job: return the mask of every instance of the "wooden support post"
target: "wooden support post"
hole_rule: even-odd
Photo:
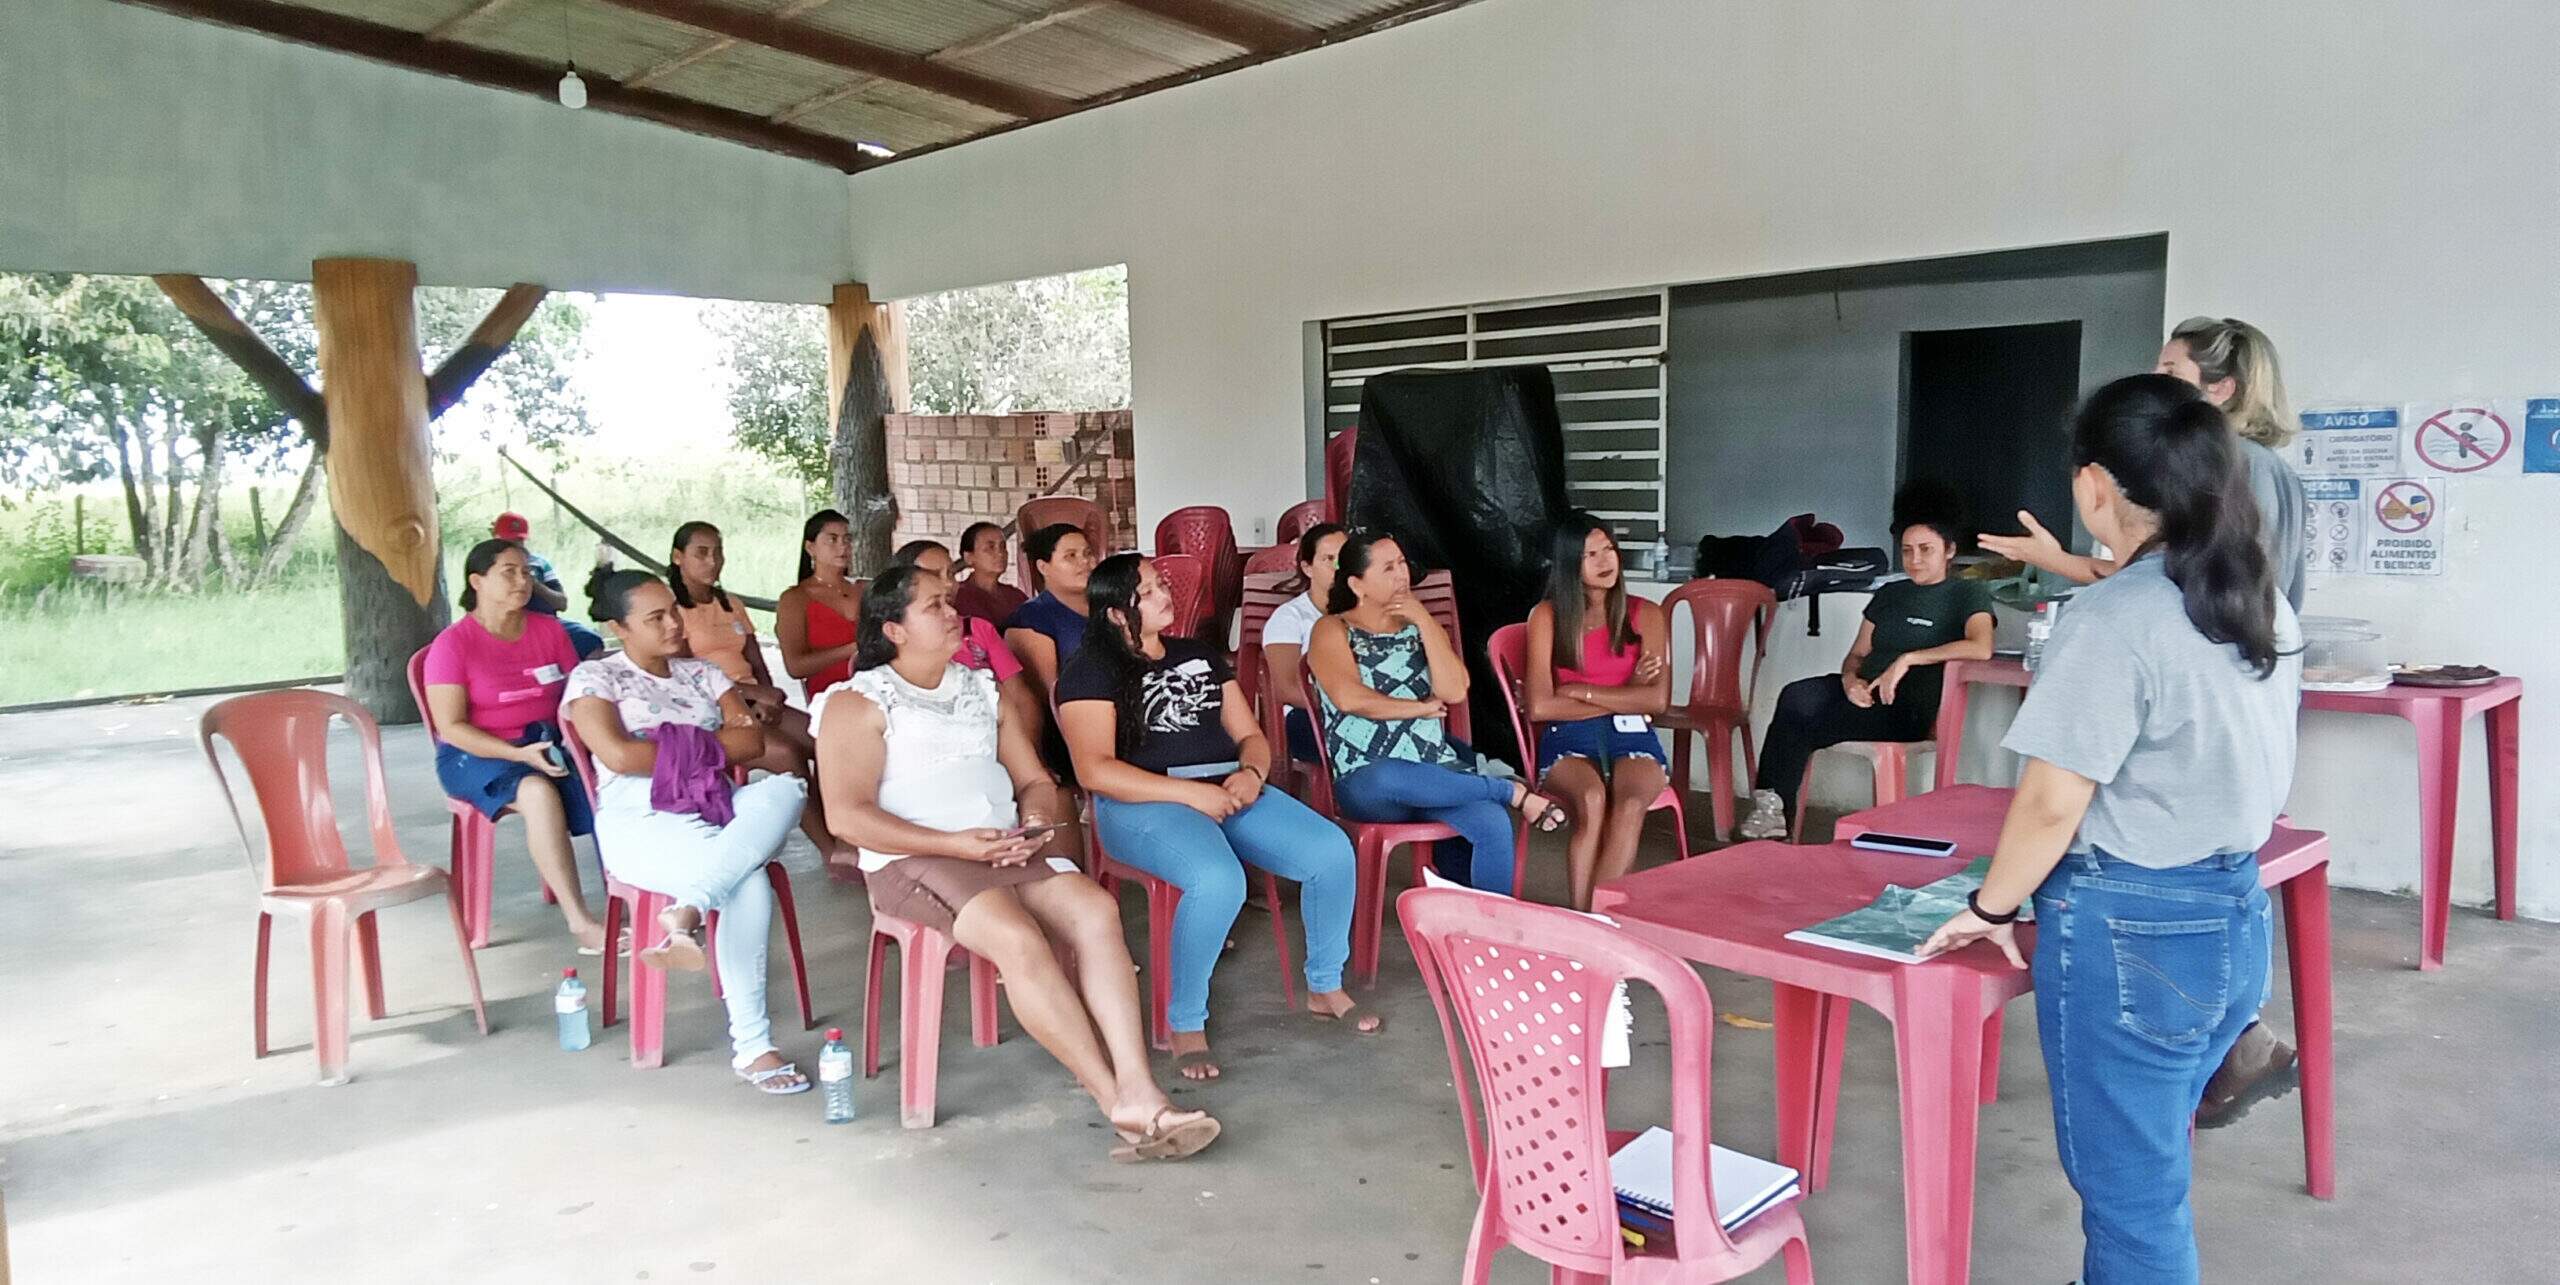
[[[834,505],[850,518],[854,540],[853,576],[867,577],[888,566],[897,516],[889,488],[885,416],[908,409],[909,392],[903,319],[896,304],[874,305],[866,284],[848,283],[836,286],[828,313],[830,465]]]
[[[443,587],[428,424],[428,390],[415,329],[415,266],[398,260],[324,259],[313,263],[315,318],[329,436],[328,490],[337,527],[348,694],[389,723],[418,718],[407,688],[405,666],[412,653],[432,640],[450,617]]]
[[[255,545],[261,556],[269,546],[267,526],[264,516],[260,488],[254,484],[250,488],[249,496],[255,539]]]

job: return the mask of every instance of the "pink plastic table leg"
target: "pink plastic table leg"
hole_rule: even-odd
[[[1969,1279],[1979,1117],[1978,1097],[1984,1013],[1979,978],[1952,968],[1913,967],[1901,970],[1893,980],[1897,994],[1894,1023],[1901,1104],[1908,1279],[1916,1285],[1956,1285]]]
[[[2004,1026],[2005,1008],[1994,1010],[1984,1024],[1982,1042],[1982,1060],[1979,1099],[1981,1105],[1992,1105],[1997,1099],[1999,1074]]]
[[[1825,1044],[1835,1025],[1832,1014],[1835,1005],[1844,1012],[1847,1002],[1814,990],[1780,984],[1773,986],[1776,1064],[1777,1147],[1780,1162],[1804,1174],[1809,1192],[1823,1190],[1827,1182],[1827,1147],[1821,1144],[1828,1133],[1823,1114],[1826,1107],[1835,1104],[1840,1051]]]
[[[2312,868],[2280,885],[2286,916],[2287,958],[2300,1060],[2306,1184],[2309,1195],[2325,1200],[2334,1198],[2334,1071],[2330,905],[2325,863]]]
[[[1934,788],[1945,789],[1955,784],[1961,754],[1961,743],[1968,709],[1970,684],[1961,672],[1947,674],[1934,733],[1938,748],[1934,765]]]
[[[2484,719],[2488,745],[2489,787],[2492,809],[2497,916],[2504,921],[2516,918],[2517,892],[2520,711],[2520,696],[2486,710]]]
[[[2462,719],[2460,704],[2450,701],[2421,701],[2405,708],[2414,728],[2419,790],[2421,937],[2420,970],[2432,970],[2442,967],[2450,908],[2450,890],[2459,786]]]

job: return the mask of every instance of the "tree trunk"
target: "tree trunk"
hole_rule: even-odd
[[[407,684],[406,669],[410,657],[433,640],[451,616],[439,571],[431,599],[423,604],[380,563],[333,520],[341,598],[346,693],[387,725],[414,723],[421,719]]]
[[[179,552],[179,516],[183,467],[180,458],[180,443],[185,435],[177,415],[171,414],[163,451],[165,466],[163,473],[164,496],[160,514],[160,528],[157,536],[158,554],[157,578],[165,582],[174,574]]]
[[[199,455],[195,491],[175,579],[187,588],[203,587],[208,571],[214,569],[220,559],[220,503],[225,457],[225,442],[218,429],[208,429],[196,435]]]
[[[902,409],[907,397],[903,331],[895,308],[872,304],[867,287],[856,283],[837,286],[828,316],[832,422],[829,459],[834,505],[849,517],[854,546],[851,573],[858,578],[874,575],[889,564],[898,516],[889,485],[885,417]]]
[[[151,523],[145,508],[144,497],[148,492],[150,484],[147,473],[147,454],[145,458],[146,469],[138,486],[130,433],[120,414],[111,420],[117,459],[119,479],[123,488],[133,545],[136,555],[148,562]]]
[[[274,580],[290,562],[294,544],[314,507],[325,465],[325,455],[315,446],[286,510],[280,519],[250,580],[252,587]]]

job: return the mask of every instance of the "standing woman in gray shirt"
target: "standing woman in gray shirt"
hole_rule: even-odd
[[[2211,1075],[2266,997],[2271,923],[2255,855],[2269,835],[2293,776],[2300,662],[2299,625],[2273,583],[2238,447],[2220,411],[2175,377],[2153,373],[2115,381],[2091,396],[2074,424],[2072,492],[2082,520],[2095,537],[2128,554],[2115,572],[2078,595],[2061,620],[2004,746],[2029,760],[1986,880],[1970,905],[1923,945],[1927,955],[1989,938],[2022,967],[2012,928],[2022,902],[2034,895],[2036,1004],[2063,1171],[2083,1201],[2085,1285],[2179,1285],[2199,1280],[2191,1207],[2189,1122]]]

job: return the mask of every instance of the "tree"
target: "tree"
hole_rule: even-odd
[[[301,465],[295,491],[248,582],[263,582],[283,569],[321,491],[322,452],[309,441],[315,430],[191,325],[160,287],[145,278],[57,274],[0,276],[0,458],[0,480],[18,486],[117,477],[123,486],[133,547],[159,581],[193,588],[234,568],[221,521],[221,492],[233,460],[266,474]],[[510,349],[471,387],[463,403],[484,410],[489,421],[519,423],[539,446],[588,431],[584,403],[569,388],[569,374],[583,348],[584,308],[572,298],[553,298],[524,325]],[[221,301],[295,373],[316,369],[312,290],[304,283],[240,281],[216,284]],[[455,349],[501,292],[426,288],[416,296],[421,344],[431,352]]]
[[[823,490],[829,478],[826,374],[827,368],[823,311],[805,306],[721,303],[706,310],[705,324],[721,342],[720,362],[730,380],[727,401],[733,420],[733,437],[739,446],[789,469],[811,488]]]
[[[1017,411],[1114,409],[1129,405],[1126,269],[1114,267],[910,299],[904,305],[912,411],[922,414],[1003,414]],[[711,308],[706,322],[722,342],[722,361],[731,381],[728,397],[737,445],[790,469],[816,490],[829,483],[825,324],[819,309],[729,302]]]

